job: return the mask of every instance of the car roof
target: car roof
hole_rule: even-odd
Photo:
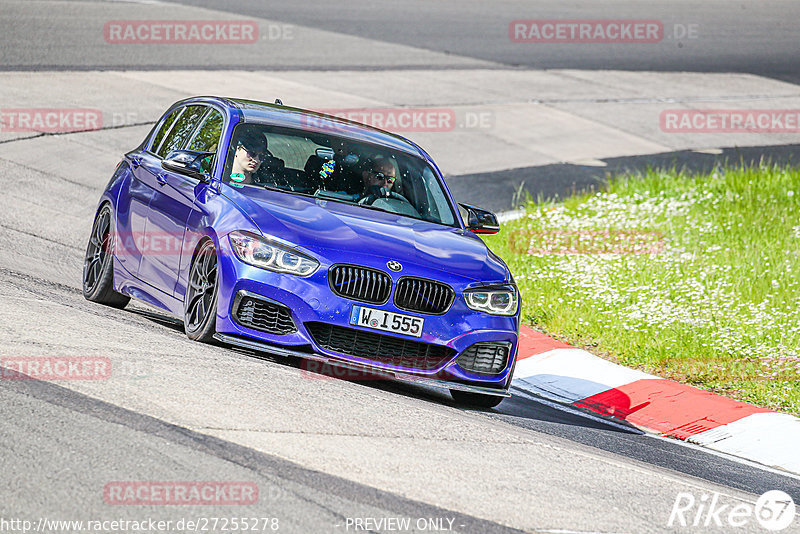
[[[359,141],[366,142],[401,151],[426,159],[426,155],[417,145],[401,136],[360,123],[305,109],[251,100],[210,96],[196,97],[183,100],[180,104],[188,104],[194,102],[211,102],[228,107],[232,113],[239,113],[244,122],[266,124],[320,133],[335,135]]]

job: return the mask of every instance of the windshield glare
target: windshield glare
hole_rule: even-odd
[[[263,125],[244,123],[235,128],[226,161],[223,181],[245,193],[250,188],[268,188],[361,206],[365,209],[376,209],[450,226],[457,225],[453,210],[438,179],[429,165],[420,158],[386,148],[341,137]]]

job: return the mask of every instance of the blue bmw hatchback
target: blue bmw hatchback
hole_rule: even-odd
[[[175,103],[162,117],[140,146],[124,156],[101,197],[87,249],[83,274],[83,296],[92,301],[123,308],[132,296],[182,318],[189,338],[206,342],[213,340],[279,355],[292,356],[392,379],[419,382],[448,389],[458,403],[491,408],[508,395],[518,344],[520,297],[508,268],[475,234],[498,232],[496,216],[473,206],[456,204],[435,164],[423,150],[405,138],[360,124],[279,104],[199,96]]]

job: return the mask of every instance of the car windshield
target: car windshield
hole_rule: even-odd
[[[294,194],[311,196],[360,206],[366,209],[380,210],[450,226],[456,226],[454,211],[436,175],[428,163],[420,158],[379,146],[338,136],[265,125],[242,123],[235,128],[227,156],[223,181],[245,193],[252,188],[276,189]]]

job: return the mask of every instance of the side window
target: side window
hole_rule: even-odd
[[[181,107],[173,111],[163,122],[152,143],[150,151],[156,153],[164,137],[170,130],[172,125],[185,108]]]
[[[201,105],[187,106],[184,112],[176,119],[171,129],[156,153],[159,157],[164,158],[171,151],[180,149],[189,136],[200,121],[208,108]]]
[[[216,152],[222,130],[223,122],[223,115],[217,110],[211,109],[200,126],[195,132],[185,149],[207,152]]]

